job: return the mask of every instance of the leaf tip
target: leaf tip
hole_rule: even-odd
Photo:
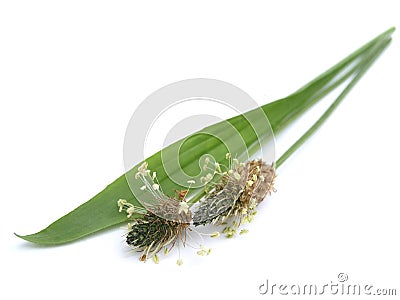
[[[22,239],[26,241],[32,242],[28,237],[27,235],[21,235],[15,232],[14,231],[14,235],[17,237]]]
[[[38,234],[22,235],[19,234],[15,232],[14,233],[15,236],[24,240],[28,242],[30,242],[36,244],[41,244],[45,245],[47,243],[40,242],[42,241],[35,236]]]

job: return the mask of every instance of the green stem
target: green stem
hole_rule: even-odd
[[[315,133],[341,103],[345,97],[366,72],[373,63],[390,43],[390,38],[385,38],[369,50],[369,51],[366,55],[361,62],[361,66],[359,70],[350,82],[331,105],[317,121],[295,142],[276,162],[276,168],[278,168],[297,150],[307,141],[309,137]],[[394,30],[393,28],[391,32]]]

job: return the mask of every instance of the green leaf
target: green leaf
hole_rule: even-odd
[[[377,37],[353,53],[333,67],[288,97],[272,102],[261,107],[263,112],[267,115],[274,133],[278,134],[307,110],[329,93],[348,80],[351,80],[328,110],[277,162],[278,167],[315,132],[339,104],[372,63],[388,44],[395,28],[391,28]],[[126,214],[118,212],[116,203],[119,198],[125,199],[138,206],[142,206],[134,196],[127,182],[135,173],[141,163],[120,177],[91,199],[37,233],[18,237],[31,242],[44,245],[52,245],[63,244],[127,221]],[[227,148],[218,138],[199,132],[192,135],[183,142],[183,139],[163,149],[164,153],[179,153],[180,167],[189,174],[196,174],[200,171],[198,159],[205,154],[210,154],[218,161],[223,161]],[[229,141],[234,142],[234,137],[229,136],[229,128],[234,127],[240,133],[248,152],[253,153],[259,149],[258,139],[267,138],[258,136],[253,128],[259,124],[250,123],[247,119],[251,119],[260,111],[256,109],[243,114],[210,126],[202,130],[224,137],[224,142]],[[177,186],[167,175],[161,159],[161,151],[146,159],[150,168],[155,171],[162,187],[166,194],[182,187]],[[198,189],[193,191],[194,201],[198,200],[202,195],[202,190]],[[178,172],[178,167],[171,165],[172,172]]]

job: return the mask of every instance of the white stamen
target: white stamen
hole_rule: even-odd
[[[144,173],[147,169],[147,167],[148,165],[146,161],[142,163],[142,165],[138,167],[138,171],[142,173]]]
[[[128,204],[127,203],[127,200],[123,199],[119,199],[117,202],[117,204],[119,208],[119,212],[123,212],[122,211],[124,207],[124,205]]]
[[[189,209],[189,205],[185,202],[184,201],[180,201],[178,210],[178,214],[182,213],[180,212],[185,212],[187,214]]]
[[[126,213],[127,211],[127,218],[131,218],[134,213],[134,211],[135,211],[133,206],[129,206],[131,207],[127,208]]]
[[[233,175],[236,180],[239,181],[241,178],[240,174],[237,172],[236,171]]]
[[[249,231],[246,229],[242,229],[239,234],[240,235],[247,234]]]
[[[215,165],[216,171],[221,172],[221,168],[219,163],[215,162]]]
[[[159,264],[159,258],[156,253],[153,257],[153,259],[154,263]]]
[[[211,237],[215,238],[213,237],[219,237],[220,233],[217,231],[213,233],[209,236]]]

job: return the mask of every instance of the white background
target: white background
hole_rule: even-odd
[[[276,186],[278,192],[263,203],[248,235],[229,240],[209,241],[214,253],[206,258],[197,257],[191,249],[184,252],[182,268],[175,265],[176,253],[162,260],[159,265],[138,262],[137,256],[129,253],[123,242],[124,229],[115,229],[69,245],[54,247],[37,247],[18,239],[12,232],[26,234],[36,232],[90,198],[123,173],[122,151],[125,128],[136,106],[153,91],[172,82],[189,78],[203,77],[224,80],[242,88],[261,104],[286,96],[389,27],[399,25],[398,1],[78,1],[2,1],[0,5],[0,48],[1,206],[1,279],[0,299],[40,298],[45,299],[95,298],[101,296],[117,299],[188,297],[195,299],[231,297],[259,298],[258,287],[267,279],[276,284],[327,283],[337,280],[337,273],[347,272],[350,282],[399,289],[399,176],[398,113],[400,66],[400,32],[395,32],[393,43],[318,133],[279,170]],[[296,126],[277,139],[277,151],[280,155],[300,132]]]

